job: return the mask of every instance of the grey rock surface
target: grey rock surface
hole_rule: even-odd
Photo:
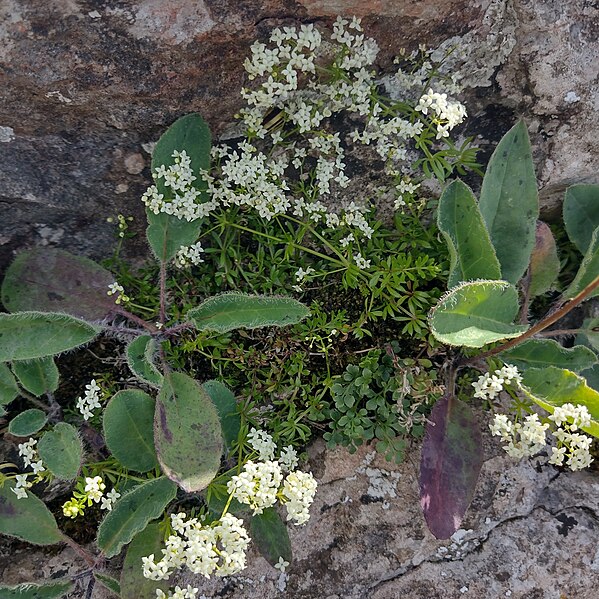
[[[114,244],[114,227],[105,221],[120,212],[135,216],[137,231],[143,231],[144,217],[139,198],[149,181],[149,146],[176,117],[192,111],[201,111],[217,136],[241,106],[240,89],[244,81],[242,63],[252,42],[265,36],[275,26],[313,22],[326,27],[338,14],[363,16],[366,33],[378,40],[381,50],[377,66],[384,72],[392,72],[392,59],[402,47],[456,45],[470,90],[466,101],[470,116],[464,134],[479,135],[482,147],[490,147],[520,116],[525,118],[532,134],[543,198],[554,219],[564,187],[572,182],[597,182],[599,162],[597,126],[599,49],[598,39],[599,7],[589,0],[481,0],[477,2],[454,0],[410,2],[337,0],[139,0],[135,1],[33,0],[2,0],[0,7],[0,161],[0,266],[5,266],[16,250],[35,245],[55,245],[99,258],[109,256]],[[148,250],[141,240],[127,244],[130,257],[142,259]]]
[[[223,580],[209,580],[181,571],[176,583],[195,585],[206,598],[241,599],[394,599],[399,597],[429,599],[493,599],[504,597],[523,599],[596,599],[599,582],[599,477],[596,471],[576,473],[559,472],[542,458],[514,463],[487,437],[485,444],[486,459],[472,506],[460,528],[449,541],[438,541],[428,532],[419,509],[417,450],[400,466],[387,463],[366,446],[352,456],[344,450],[327,451],[320,440],[311,446],[309,464],[320,484],[308,524],[289,528],[295,558],[287,573],[281,575],[252,549],[245,572]],[[32,574],[42,571],[45,576],[62,576],[84,570],[70,549],[32,549],[23,545],[0,558],[0,572],[3,582],[12,583],[30,579]],[[97,598],[104,599],[99,588]]]

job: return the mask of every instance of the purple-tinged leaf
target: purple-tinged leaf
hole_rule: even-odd
[[[9,312],[33,311],[63,313],[91,321],[100,321],[116,309],[115,297],[107,294],[109,285],[115,281],[114,275],[93,261],[58,249],[48,248],[30,250],[20,254],[7,270],[2,286],[2,303]]]
[[[448,539],[459,527],[463,517],[472,499],[482,463],[482,448],[481,433],[475,416],[469,406],[451,395],[446,395],[437,402],[433,409],[427,424],[422,451],[420,478],[420,494],[422,507],[429,530],[437,539]]]
[[[537,221],[536,226],[536,232],[535,245],[531,254],[530,267],[530,282],[529,293],[533,297],[544,293],[549,290],[556,281],[560,270],[560,263],[557,252],[556,243],[552,233],[548,225],[541,221]]]

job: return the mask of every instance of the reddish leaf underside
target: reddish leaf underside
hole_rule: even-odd
[[[482,463],[482,446],[481,433],[474,414],[468,405],[452,396],[446,395],[434,406],[427,424],[422,451],[420,475],[420,490],[421,504],[426,522],[431,533],[438,539],[448,539],[459,527],[463,517],[472,499]]]

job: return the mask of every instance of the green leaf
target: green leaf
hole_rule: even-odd
[[[107,295],[108,286],[115,281],[114,275],[93,261],[58,249],[44,247],[21,253],[7,270],[2,286],[2,303],[11,312],[34,311],[64,313],[91,321],[100,321],[114,311],[116,297]]]
[[[536,228],[535,246],[532,253],[530,263],[530,274],[529,293],[531,297],[540,295],[550,290],[556,281],[560,270],[560,261],[557,252],[556,242],[548,225],[541,221],[537,221]]]
[[[440,341],[447,344],[479,348],[489,343],[518,336],[527,330],[527,326],[511,324],[518,313],[518,297],[515,288],[505,281],[477,281],[462,284],[448,292],[431,311],[428,318],[432,333]]]
[[[64,314],[53,314],[30,312],[22,312],[14,314],[0,314],[0,361],[27,360],[58,354],[89,342],[100,332],[101,328]]]
[[[98,528],[97,545],[106,557],[114,557],[121,551],[122,547],[130,542],[136,534],[144,530],[148,523],[161,515],[166,507],[174,498],[176,494],[176,485],[166,478],[162,477],[141,484],[117,500]]]
[[[0,491],[0,533],[15,537],[36,545],[49,545],[61,542],[63,538],[58,528],[54,517],[42,501],[31,492],[27,491],[27,498],[18,499],[13,491],[14,481],[6,481]]]
[[[51,356],[28,361],[14,361],[12,364],[13,371],[23,387],[25,389],[34,395],[39,397],[47,393],[52,393],[58,388],[59,376],[59,371]]]
[[[147,217],[149,225],[146,231],[146,235],[150,246],[157,260],[167,262],[174,258],[177,253],[182,246],[188,246],[197,241],[201,226],[201,219],[197,219],[193,221],[181,220],[175,216],[164,213],[155,214],[147,210]]]
[[[268,326],[284,326],[297,323],[307,317],[310,313],[309,309],[295,299],[282,297],[254,296],[241,293],[227,293],[216,296],[210,297],[199,306],[189,311],[187,316],[198,330],[208,330],[223,333],[240,328],[251,329]]]
[[[15,378],[9,368],[7,364],[0,363],[0,405],[6,405],[13,401],[19,394],[19,389]]]
[[[584,319],[580,332],[575,341],[577,344],[581,343],[593,348],[599,352],[599,318],[593,318],[591,319]]]
[[[192,186],[201,191],[206,190],[206,184],[200,173],[201,170],[208,170],[210,166],[211,135],[208,126],[199,114],[189,114],[178,119],[161,137],[155,147],[152,158],[152,170],[153,174],[161,165],[170,166],[174,164],[175,160],[172,155],[175,150],[180,151],[185,150],[190,158],[192,170],[196,178]],[[157,215],[147,210],[149,226],[147,230],[147,238],[153,252],[159,261],[166,261],[171,260],[182,246],[188,246],[197,240],[201,223],[201,219],[189,222],[167,214],[161,213]],[[164,195],[166,200],[172,199],[173,195],[171,188],[164,185],[163,179],[156,179],[156,185],[159,193]]]
[[[185,374],[174,372],[164,376],[164,384],[157,398],[154,422],[155,444],[159,462],[165,474],[187,492],[199,491],[207,486],[218,472],[223,451],[223,443],[218,413],[207,392],[195,381]]]
[[[142,335],[131,341],[127,348],[126,353],[129,366],[134,375],[138,377],[141,381],[145,382],[153,386],[160,387],[163,379],[162,375],[154,364],[153,359],[156,349],[156,343],[154,339],[148,335]]]
[[[107,447],[113,455],[125,468],[139,472],[147,472],[157,466],[157,459],[154,444],[153,424],[155,407],[154,399],[141,390],[128,390],[117,391],[104,410],[103,423],[104,435]]]
[[[10,421],[8,429],[8,433],[21,437],[27,437],[41,430],[47,421],[47,416],[45,412],[39,409],[29,409],[22,412]]]
[[[164,537],[158,522],[150,522],[143,531],[139,532],[133,539],[127,549],[120,580],[121,595],[122,599],[144,599],[156,597],[156,589],[167,590],[169,586],[169,581],[153,581],[143,577],[142,558],[153,554],[157,560],[161,555]]]
[[[110,591],[118,597],[121,597],[121,591],[119,581],[108,575],[100,572],[94,571],[94,576],[97,581],[104,587]]]
[[[565,298],[573,298],[596,279],[599,275],[599,227],[593,232],[588,249],[581,263],[578,271],[574,279],[568,288],[563,294]],[[597,288],[585,299],[589,299],[599,295],[599,288]]]
[[[527,269],[535,241],[536,222],[539,212],[536,180],[529,138],[524,122],[520,121],[501,139],[489,162],[482,186],[479,207],[501,266],[502,278],[513,284],[517,283]]]
[[[588,386],[585,379],[571,371],[554,367],[538,369],[529,369],[522,374],[522,383],[525,394],[536,403],[548,412],[553,413],[554,409],[566,403],[586,406],[591,416],[591,425],[583,429],[595,437],[599,438],[599,392]]]
[[[224,440],[228,449],[232,449],[233,445],[237,442],[241,426],[241,418],[237,408],[237,402],[235,396],[222,382],[215,380],[211,380],[206,382],[202,385],[205,390],[216,407],[220,420]]]
[[[438,216],[438,226],[447,244],[449,250],[451,263],[448,284],[448,288],[453,287],[462,281],[477,279],[501,279],[501,272],[499,263],[481,215],[475,198],[470,188],[457,179],[451,183],[444,191],[439,201]]]
[[[291,564],[292,560],[292,550],[287,528],[274,507],[264,509],[262,514],[252,515],[250,522],[250,534],[252,539],[255,543],[261,555],[273,566],[278,563],[280,557]]]
[[[581,345],[570,348],[565,348],[555,341],[547,339],[529,339],[514,347],[499,354],[501,359],[520,368],[541,368],[549,366],[554,366],[578,372],[590,367],[597,361],[597,357],[593,351]]]
[[[593,232],[599,225],[599,185],[588,185],[580,184],[569,187],[566,191],[563,206],[563,215],[565,228],[570,239],[583,255],[586,253],[591,242]]]
[[[45,433],[38,443],[38,452],[40,457],[49,470],[58,478],[66,480],[72,480],[78,475],[81,464],[83,448],[76,429],[72,425],[62,422],[58,422],[53,429]]]
[[[16,586],[0,586],[0,599],[58,599],[72,592],[74,588],[72,581],[55,581],[45,584],[27,583],[23,583]]]

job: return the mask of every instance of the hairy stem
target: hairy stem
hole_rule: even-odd
[[[153,333],[157,332],[158,329],[151,323],[149,323],[134,314],[131,313],[121,306],[117,306],[114,310],[115,313],[118,314],[139,325],[150,332]]]
[[[161,260],[160,265],[160,311],[159,320],[162,325],[164,325],[166,321],[166,261]]]
[[[62,538],[64,542],[68,545],[92,568],[94,568],[97,560],[96,557],[75,541],[64,533],[62,533]]]

